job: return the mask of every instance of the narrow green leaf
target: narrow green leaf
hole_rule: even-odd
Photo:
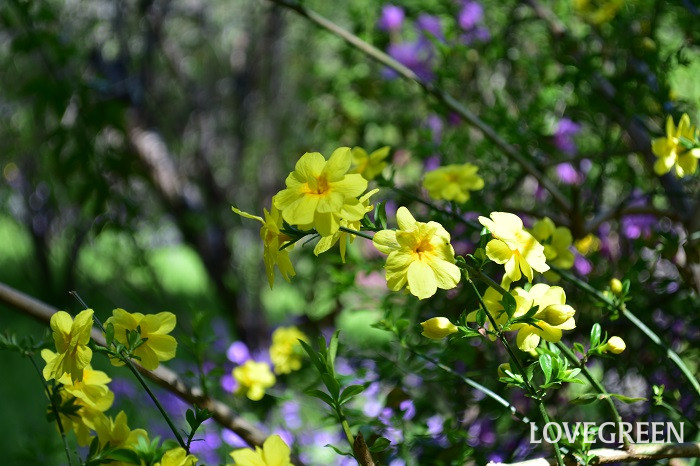
[[[624,395],[611,393],[609,395],[627,404],[637,403],[638,402],[647,401],[647,399],[643,397],[629,397]]]
[[[378,437],[375,441],[369,448],[370,452],[377,453],[375,452],[380,452],[388,448],[391,443],[389,439],[382,437]]]
[[[366,388],[362,385],[350,385],[343,390],[340,396],[339,400],[339,404],[344,404],[352,398],[362,393]]]
[[[332,407],[334,407],[334,402],[332,398],[326,393],[320,390],[316,389],[311,389],[313,390],[308,390],[307,389],[306,394],[310,396],[315,397],[323,401],[327,404]]]
[[[545,377],[545,383],[549,383],[551,379],[552,371],[552,357],[548,354],[542,354],[539,359],[540,366]]]
[[[602,331],[601,326],[597,323],[596,323],[592,326],[590,336],[590,344],[591,348],[597,347],[600,342],[601,335]]]

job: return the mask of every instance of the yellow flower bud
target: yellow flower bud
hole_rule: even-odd
[[[612,292],[616,295],[620,295],[622,293],[623,287],[622,283],[619,279],[615,278],[612,278],[610,282],[610,288]]]
[[[507,377],[506,371],[511,371],[511,367],[509,363],[503,363],[498,366],[497,371],[498,377]]]
[[[439,340],[459,331],[457,327],[450,322],[450,320],[444,317],[435,317],[421,323],[423,330],[422,335],[430,339]]]
[[[615,354],[620,354],[626,349],[626,345],[623,339],[617,336],[612,336],[608,341],[605,346],[605,351],[609,351]]]

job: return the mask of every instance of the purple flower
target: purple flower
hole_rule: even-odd
[[[245,440],[237,434],[231,430],[227,429],[223,429],[221,435],[224,442],[228,445],[235,448],[244,448],[248,446]]]
[[[402,26],[405,16],[403,8],[390,4],[386,4],[382,9],[382,13],[378,23],[379,28],[386,31],[398,31]]]
[[[400,402],[399,408],[403,413],[402,419],[407,421],[412,419],[415,416],[416,412],[415,406],[412,400],[408,399]]]
[[[382,411],[383,407],[383,403],[376,399],[369,399],[363,407],[363,412],[366,416],[374,418],[378,416]]]
[[[378,417],[379,421],[386,425],[391,425],[391,419],[393,414],[393,410],[391,408],[387,407],[386,406],[380,413]]]
[[[566,162],[557,165],[556,168],[557,175],[561,182],[568,185],[578,185],[581,181],[581,175],[571,163]]]
[[[437,154],[433,156],[429,157],[424,161],[424,169],[426,172],[431,171],[436,169],[440,166],[441,162],[440,158]]]
[[[477,27],[460,35],[460,41],[466,45],[470,45],[476,42],[487,42],[491,39],[491,35],[489,29],[483,26],[477,26]]]
[[[209,464],[218,464],[220,459],[217,450],[221,445],[222,441],[220,436],[213,432],[206,432],[202,438],[200,433],[191,444],[190,451],[198,457],[202,461]]]
[[[424,126],[430,130],[433,138],[433,143],[437,144],[440,142],[444,125],[443,121],[441,117],[435,114],[431,114],[425,119]]]
[[[229,347],[226,352],[227,358],[232,362],[239,365],[243,364],[250,359],[250,353],[248,348],[246,344],[240,341],[234,341]]]
[[[468,443],[472,446],[487,446],[491,445],[495,442],[496,438],[495,432],[491,421],[487,419],[485,420],[476,420],[469,428],[468,434],[469,438]]]
[[[583,276],[587,276],[593,270],[593,266],[591,262],[583,256],[579,254],[575,254],[574,267],[578,274]]]
[[[427,419],[426,423],[428,427],[428,435],[433,437],[437,437],[441,435],[443,431],[444,427],[444,421],[443,417],[438,414],[436,414]]]
[[[393,43],[389,45],[387,52],[390,56],[414,72],[421,80],[429,81],[433,79],[433,73],[430,64],[432,55],[432,51],[429,45],[421,41],[407,42]],[[393,78],[398,75],[392,70],[387,69],[384,74],[389,78]]]
[[[579,133],[581,129],[581,125],[567,118],[562,118],[559,122],[554,135],[554,144],[557,149],[568,155],[575,155],[577,151],[577,147],[573,139],[574,136]]]
[[[400,458],[396,458],[392,460],[391,460],[388,466],[405,466],[406,464],[405,460],[404,460]]]
[[[127,399],[135,396],[137,392],[134,385],[126,379],[120,378],[114,378],[110,384],[110,388],[114,393],[116,399],[122,398],[122,397]]]
[[[629,239],[636,239],[642,237],[642,236],[647,237],[651,234],[653,227],[658,223],[656,219],[653,215],[645,214],[634,214],[630,215],[625,215],[621,220],[622,234]],[[637,191],[632,194],[633,201],[628,204],[628,207],[643,207],[647,205],[646,199],[641,194],[641,192]]]
[[[483,18],[483,8],[477,1],[465,1],[458,15],[458,22],[460,27],[466,31],[472,30]]]
[[[294,437],[292,433],[284,429],[278,428],[273,431],[273,434],[279,435],[284,442],[289,446],[291,446],[294,442]]]
[[[419,30],[425,34],[428,34],[440,40],[444,40],[444,37],[440,20],[437,16],[435,16],[423,13],[418,18],[416,21],[416,25]]]
[[[232,375],[233,374],[229,373],[223,375],[220,380],[220,385],[224,391],[228,393],[232,393],[238,388],[238,383]]]
[[[280,411],[285,421],[286,426],[292,429],[297,429],[301,427],[302,423],[300,412],[300,408],[298,403],[293,401],[285,401],[281,406]]]

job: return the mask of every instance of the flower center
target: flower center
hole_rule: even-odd
[[[424,254],[429,253],[431,253],[434,249],[433,245],[430,243],[429,239],[424,239],[415,247],[414,252],[418,255],[419,259],[422,259]]]

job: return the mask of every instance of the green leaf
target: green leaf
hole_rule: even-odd
[[[481,308],[477,311],[476,320],[479,327],[483,327],[485,323],[486,318],[486,314],[483,308]]]
[[[114,325],[110,322],[106,324],[105,331],[105,337],[106,345],[107,347],[111,347],[112,343],[114,340],[114,331],[115,333]]]
[[[338,382],[332,375],[326,373],[321,375],[323,381],[329,392],[334,400],[338,400],[339,395],[340,391],[340,386]]]
[[[338,348],[339,340],[339,336],[340,330],[336,330],[331,338],[330,342],[329,347],[327,362],[331,375],[335,376],[334,364]]]
[[[539,360],[540,366],[545,377],[545,383],[549,383],[551,379],[552,371],[552,357],[548,354],[541,354]]]
[[[599,345],[602,331],[601,326],[597,323],[596,323],[592,326],[590,336],[590,344],[591,348],[597,347]]]
[[[573,346],[574,350],[580,354],[585,354],[585,350],[584,346],[580,343],[577,342],[573,344]]]
[[[383,451],[388,448],[391,443],[389,439],[382,437],[378,437],[374,442],[369,448],[370,452],[374,453]]]
[[[366,388],[362,385],[350,385],[343,390],[340,396],[339,400],[339,404],[344,404],[352,398],[362,393]]]
[[[337,454],[344,456],[348,456],[351,457],[355,456],[353,454],[349,452],[343,451],[333,445],[329,444],[327,444],[323,446],[326,447],[333,449]]]
[[[314,365],[320,374],[324,374],[326,372],[326,368],[321,360],[319,355],[309,344],[302,340],[299,340],[299,342],[308,355]]]
[[[313,390],[307,390],[305,393],[310,396],[315,397],[323,401],[327,404],[332,407],[334,407],[335,403],[333,399],[326,393],[320,390],[316,389],[311,389]]]
[[[199,424],[197,423],[194,411],[191,409],[187,409],[186,414],[186,420],[189,425],[192,429],[195,429],[195,426]]]
[[[131,464],[140,464],[140,460],[138,455],[134,451],[127,449],[121,448],[112,451],[108,454],[108,458],[117,461],[119,461]]]
[[[629,397],[624,395],[611,393],[610,396],[615,398],[623,402],[623,403],[630,404],[645,401],[647,401],[647,399],[643,397]]]
[[[571,404],[580,405],[593,403],[599,399],[598,395],[594,394],[586,394],[581,396],[580,396],[570,401]]]
[[[502,294],[501,304],[504,308],[508,316],[508,319],[512,317],[516,310],[516,302],[513,296],[509,293]]]
[[[375,208],[374,221],[376,226],[381,226],[382,229],[387,229],[386,203],[386,201],[381,201]]]

